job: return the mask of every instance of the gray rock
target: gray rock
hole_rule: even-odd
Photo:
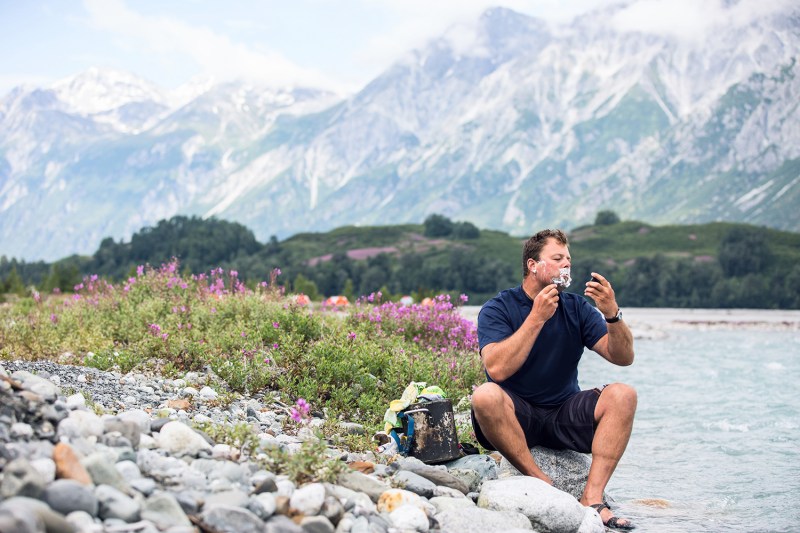
[[[498,467],[496,462],[489,455],[468,455],[445,464],[449,473],[466,484],[469,492],[478,492],[482,483],[486,480],[498,479]]]
[[[94,518],[89,514],[84,511],[74,511],[66,515],[66,520],[78,531],[82,533],[103,533],[103,526],[100,524],[95,522]]]
[[[45,487],[45,481],[43,477],[35,467],[27,460],[23,458],[19,458],[10,462],[4,467],[2,483],[0,485],[0,496],[5,499],[11,498],[17,496],[23,497],[38,498],[41,494]]]
[[[248,504],[249,498],[247,494],[240,490],[227,490],[209,495],[205,500],[204,509],[208,509],[215,506],[238,507],[246,508]]]
[[[121,412],[116,415],[116,417],[124,422],[130,422],[135,423],[139,430],[139,434],[146,434],[151,432],[151,415],[145,411],[140,409],[134,409]]]
[[[526,516],[518,512],[506,511],[492,511],[473,506],[445,510],[435,516],[439,524],[441,533],[485,533],[496,532],[529,531],[533,530],[530,522]]]
[[[37,532],[58,533],[74,533],[75,529],[63,516],[52,510],[43,502],[35,499],[24,497],[16,497],[3,501],[0,505],[0,516],[9,514],[14,518],[27,516],[31,519],[21,521],[21,524],[27,528],[32,522],[37,529],[32,530]],[[18,532],[14,528],[7,531]],[[0,531],[6,532],[5,528]]]
[[[38,516],[20,508],[13,508],[0,506],[0,531],[4,532],[23,533],[45,533],[45,526],[42,520]]]
[[[294,523],[291,519],[286,516],[280,515],[275,515],[267,522],[264,531],[266,533],[304,533],[304,529]]]
[[[174,496],[170,493],[166,492],[157,492],[147,499],[142,507],[141,518],[152,522],[161,530],[176,526],[191,526],[191,523]]]
[[[218,505],[206,510],[201,514],[201,518],[204,523],[214,530],[226,533],[262,533],[265,529],[265,525],[260,518],[248,510],[241,507],[234,506]]]
[[[377,502],[381,494],[390,487],[385,483],[360,472],[354,471],[349,471],[340,475],[337,480],[337,484],[355,491],[366,493],[373,502]]]
[[[273,516],[276,510],[276,503],[275,496],[270,492],[264,492],[250,497],[246,508],[263,520],[266,520]]]
[[[338,524],[345,511],[344,507],[338,499],[332,496],[326,496],[325,500],[321,509],[318,515],[326,517],[335,527]]]
[[[476,506],[473,501],[465,497],[461,498],[441,497],[437,496],[430,499],[430,503],[436,508],[437,514],[448,510],[468,508],[475,508]]]
[[[469,491],[469,487],[465,482],[449,473],[446,467],[442,466],[434,466],[428,465],[416,458],[412,457],[406,457],[396,461],[391,465],[404,470],[410,471],[431,481],[437,485],[449,487],[457,490],[465,494]]]
[[[468,497],[463,493],[455,489],[445,486],[437,485],[433,492],[433,497],[445,497],[454,498],[465,499]]]
[[[309,533],[334,533],[334,526],[328,519],[322,516],[306,516],[301,521],[299,525],[304,532]]]
[[[98,485],[95,490],[95,495],[99,502],[99,517],[103,519],[116,518],[128,522],[133,522],[138,520],[140,516],[141,507],[138,502],[117,489],[109,485]]]
[[[252,491],[256,494],[267,492],[277,492],[278,486],[277,488],[276,478],[274,474],[267,472],[258,482]],[[254,480],[256,476],[254,474],[253,478]]]
[[[196,456],[203,450],[211,450],[211,445],[189,426],[177,421],[173,421],[164,425],[159,433],[158,444],[160,448],[172,454]]]
[[[349,511],[355,509],[368,513],[375,513],[377,509],[375,504],[367,494],[355,491],[345,487],[333,484],[325,484],[327,493],[333,497],[344,502],[344,508]]]
[[[114,466],[118,473],[122,476],[125,481],[129,482],[135,479],[141,478],[142,476],[139,466],[134,462],[130,460],[123,460],[115,463]]]
[[[366,434],[366,430],[364,426],[360,424],[356,423],[346,422],[340,422],[338,425],[342,432],[349,435],[362,435]]]
[[[554,450],[538,446],[531,449],[532,456],[537,464],[552,480],[555,487],[572,495],[577,499],[581,499],[591,464],[591,460],[589,455],[569,450]],[[523,475],[504,458],[501,462],[498,477],[502,478]]]
[[[94,517],[98,515],[99,503],[97,498],[91,488],[76,481],[69,479],[59,479],[50,484],[43,492],[41,499],[50,506],[53,510],[62,514],[66,515],[74,511],[83,511]]]
[[[67,438],[71,440],[80,438],[99,437],[103,435],[103,422],[96,414],[90,411],[78,410],[70,412],[68,417],[61,420],[58,426],[57,434],[59,438]]]
[[[15,422],[17,423],[12,424],[10,430],[10,435],[12,439],[19,440],[28,440],[34,436],[34,430],[30,424],[19,422]]]
[[[106,453],[100,452],[96,452],[83,459],[81,463],[90,475],[93,481],[97,485],[110,485],[118,490],[126,493],[130,491],[130,486],[115,467],[115,464]]]
[[[60,393],[59,387],[49,380],[36,375],[29,372],[20,370],[13,373],[11,378],[21,382],[23,389],[30,391],[40,396],[46,401],[54,401]]]
[[[405,470],[402,470],[393,476],[393,483],[398,486],[402,487],[411,492],[427,498],[432,497],[436,486],[433,482],[413,472]]]
[[[584,519],[585,509],[574,497],[549,485],[544,481],[531,477],[522,476],[488,481],[483,484],[478,502],[479,507],[491,510],[520,512],[528,518],[535,529],[543,533],[556,532],[572,532],[577,531]]]
[[[117,432],[123,437],[128,440],[131,446],[135,448],[138,447],[140,440],[142,431],[140,426],[135,420],[126,420],[119,417],[113,417],[104,419],[104,429],[105,433]],[[149,425],[149,418],[148,420],[148,427]]]
[[[325,500],[326,493],[325,488],[321,483],[311,483],[300,488],[294,491],[290,498],[290,508],[304,515],[308,516],[317,515],[322,507]]]
[[[131,488],[137,491],[145,496],[149,496],[156,490],[157,486],[156,482],[151,478],[140,477],[130,481]]]

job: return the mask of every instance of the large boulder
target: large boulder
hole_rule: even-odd
[[[555,450],[539,446],[530,449],[533,458],[542,471],[552,479],[554,487],[570,494],[577,499],[581,498],[587,480],[591,462],[589,455],[569,450]],[[523,475],[504,457],[500,464],[498,476],[499,479]]]
[[[583,526],[588,511],[595,514],[594,510],[583,506],[572,496],[536,478],[521,476],[488,481],[484,482],[478,500],[478,507],[496,511],[507,511],[521,513],[527,517],[535,530],[544,533],[574,533],[580,531],[593,531],[591,527]]]

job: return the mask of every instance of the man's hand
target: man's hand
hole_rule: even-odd
[[[534,299],[532,308],[529,317],[533,317],[535,321],[543,324],[553,316],[557,308],[559,299],[559,293],[555,284],[549,284],[538,293]]]
[[[616,315],[618,309],[613,288],[608,280],[598,273],[592,272],[592,280],[586,283],[586,288],[584,294],[592,299],[595,303],[598,309],[606,318],[610,318]]]

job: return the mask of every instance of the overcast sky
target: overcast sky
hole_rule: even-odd
[[[560,24],[589,10],[621,1],[605,0],[520,0],[498,1],[470,0],[0,0],[0,96],[21,83],[45,86],[94,66],[129,71],[169,90],[195,78],[213,77],[217,80],[248,77],[267,78],[276,85],[297,84],[320,86],[346,92],[358,89],[409,50],[454,25],[471,23],[491,5],[501,5]],[[792,0],[636,0],[615,19],[618,26],[690,37],[709,31],[715,24],[740,22]]]

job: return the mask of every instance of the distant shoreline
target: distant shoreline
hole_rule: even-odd
[[[665,330],[686,329],[743,329],[781,331],[800,331],[800,310],[723,309],[642,308],[623,308],[623,317],[637,338],[658,338]],[[460,308],[462,316],[475,322],[481,306],[464,306]]]

